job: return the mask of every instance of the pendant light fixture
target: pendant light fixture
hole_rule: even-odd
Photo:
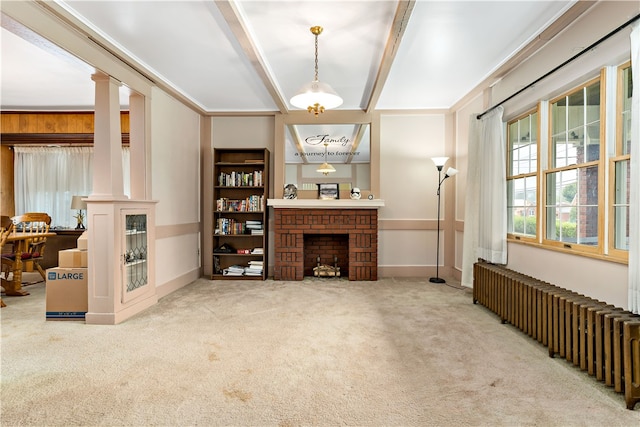
[[[304,85],[290,101],[292,105],[298,108],[305,109],[310,113],[313,112],[316,117],[327,109],[331,109],[340,106],[343,102],[342,98],[332,89],[330,85],[323,83],[318,80],[318,37],[324,29],[320,26],[315,26],[310,28],[311,33],[315,36],[315,76],[313,81]]]
[[[330,173],[335,172],[336,172],[336,170],[332,165],[327,162],[327,150],[328,144],[326,141],[324,144],[324,163],[320,165],[316,171],[321,173],[326,176]]]

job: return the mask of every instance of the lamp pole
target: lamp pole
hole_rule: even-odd
[[[447,175],[445,175],[445,178],[441,178],[441,174],[443,165],[437,166],[438,172],[438,182],[437,195],[438,199],[437,212],[437,241],[436,264],[436,277],[432,277],[428,280],[432,283],[446,283],[446,281],[439,277],[439,257],[440,235],[440,218],[441,198],[440,193],[442,184]]]
[[[446,283],[446,281],[439,277],[439,263],[440,241],[440,223],[441,201],[441,187],[444,181],[449,177],[453,176],[459,172],[450,166],[442,178],[442,170],[448,159],[448,157],[436,157],[432,159],[438,170],[438,180],[437,195],[438,199],[437,216],[437,241],[436,264],[436,277],[432,277],[428,280],[432,283]]]

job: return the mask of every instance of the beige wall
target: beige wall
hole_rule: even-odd
[[[152,198],[158,201],[156,208],[157,239],[156,244],[157,261],[156,266],[156,281],[159,295],[165,295],[200,276],[200,198],[201,188],[200,151],[200,115],[191,110],[159,89],[154,89],[151,101],[151,156]]]
[[[381,276],[417,276],[428,277],[435,274],[437,239],[437,196],[438,172],[431,158],[448,154],[447,139],[447,122],[445,113],[403,113],[385,113],[380,115],[380,172],[381,198],[385,200],[385,207],[380,209],[379,218],[379,270]],[[445,244],[450,234],[453,212],[446,209],[447,197],[453,197],[453,193],[445,190],[450,186],[444,185],[442,194],[441,217],[441,241],[440,266],[444,265],[446,249],[451,246]],[[455,166],[455,159],[452,157],[446,166]],[[441,268],[440,274],[448,274],[448,268]]]

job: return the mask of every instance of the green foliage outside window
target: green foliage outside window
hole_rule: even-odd
[[[572,202],[577,192],[577,184],[578,183],[574,182],[573,183],[565,185],[563,189],[562,188],[562,193],[563,199],[567,202]]]
[[[567,241],[569,240],[576,241],[577,237],[577,224],[570,222],[564,222],[556,221],[555,236],[555,240]],[[562,240],[560,237],[560,230],[562,230]]]
[[[513,218],[513,228],[514,232],[527,235],[536,236],[536,223],[537,225],[536,217],[530,216],[532,217],[526,217],[526,229],[525,226],[525,217],[521,216],[517,216]]]

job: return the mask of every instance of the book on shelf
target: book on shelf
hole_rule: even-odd
[[[243,199],[238,199],[220,198],[216,200],[216,211],[221,212],[260,212],[264,210],[264,195],[251,195]]]
[[[248,266],[244,268],[245,271],[250,270],[258,271],[262,271],[263,269],[263,265],[261,264],[249,264]]]
[[[245,223],[247,231],[248,230],[263,230],[263,226],[262,221],[248,220]]]
[[[264,251],[262,247],[257,247],[252,250],[251,254],[257,255],[261,255],[264,254]]]
[[[245,223],[238,221],[233,218],[218,218],[216,226],[217,234],[222,235],[239,235],[246,234],[246,230]]]
[[[249,231],[251,231],[251,235],[264,235],[264,230],[262,229],[253,229]]]
[[[263,266],[261,265],[248,265],[250,266],[244,268],[244,274],[250,276],[261,276],[263,272]]]
[[[263,171],[258,170],[251,172],[238,172],[234,171],[230,173],[221,172],[218,176],[218,185],[228,187],[254,186],[257,187],[263,186]]]
[[[223,275],[228,276],[242,276],[244,273],[244,267],[243,267],[239,265],[233,265],[223,270]]]

